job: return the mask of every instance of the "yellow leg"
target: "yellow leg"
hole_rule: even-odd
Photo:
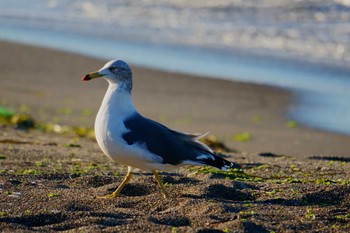
[[[114,198],[118,196],[120,192],[123,188],[128,182],[131,179],[132,175],[132,168],[130,167],[128,167],[128,171],[126,176],[125,177],[123,181],[115,191],[111,194],[104,196],[97,197],[100,198],[105,199]]]
[[[169,194],[165,188],[161,180],[157,171],[153,171],[154,177],[156,180],[164,195],[164,198],[169,198]]]

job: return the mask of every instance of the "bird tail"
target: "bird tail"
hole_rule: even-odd
[[[202,159],[201,160],[200,162],[205,165],[211,166],[225,171],[230,169],[233,168],[241,168],[241,166],[239,164],[231,162],[213,153],[212,155]]]

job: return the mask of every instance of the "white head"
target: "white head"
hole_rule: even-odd
[[[82,80],[84,81],[88,81],[92,79],[103,77],[110,83],[115,84],[117,84],[119,88],[126,90],[130,92],[131,92],[132,86],[132,73],[130,68],[127,63],[121,60],[112,60],[104,65],[99,71],[90,73],[84,76]]]

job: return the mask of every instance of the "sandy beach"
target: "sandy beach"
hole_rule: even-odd
[[[350,228],[348,208],[350,203],[349,180],[350,136],[311,129],[290,121],[285,114],[293,105],[293,95],[287,91],[267,86],[220,80],[161,71],[132,66],[134,81],[133,99],[140,113],[179,131],[204,133],[208,131],[220,141],[238,153],[230,153],[228,159],[241,163],[244,171],[250,174],[249,178],[236,176],[231,180],[223,174],[218,174],[205,170],[189,170],[185,168],[170,174],[161,173],[173,196],[170,200],[160,199],[160,193],[150,174],[138,173],[119,199],[103,201],[95,198],[98,194],[111,192],[121,180],[126,169],[106,159],[93,140],[41,132],[35,129],[28,132],[15,129],[11,126],[0,124],[0,152],[1,158],[0,193],[0,227],[6,230],[35,231],[71,230],[94,231],[134,231],[147,228],[149,232],[161,231],[174,232],[273,232],[307,232],[311,230],[345,232]],[[26,112],[39,122],[50,122],[64,125],[93,127],[94,119],[107,87],[105,80],[95,80],[85,83],[81,81],[82,76],[103,66],[106,61],[69,53],[1,41],[0,46],[0,106]],[[244,133],[249,135],[244,141],[236,138]]]
[[[161,122],[180,131],[205,133],[210,132],[230,147],[240,151],[251,153],[269,152],[303,157],[316,156],[341,156],[350,157],[350,137],[306,128],[298,125],[294,128],[289,128],[285,112],[293,105],[293,96],[286,91],[266,86],[219,80],[147,69],[139,67],[132,67],[134,80],[133,98],[136,106],[143,115]],[[0,59],[1,75],[0,95],[1,101],[12,107],[18,107],[24,105],[31,107],[30,113],[35,119],[45,121],[55,121],[74,126],[85,125],[93,128],[94,119],[108,84],[102,80],[86,83],[81,82],[81,78],[85,73],[99,69],[106,61],[85,57],[78,55],[6,42],[0,42],[0,50],[3,55]],[[234,135],[247,132],[251,135],[247,142],[238,142],[233,139]],[[86,111],[90,114],[81,114]]]

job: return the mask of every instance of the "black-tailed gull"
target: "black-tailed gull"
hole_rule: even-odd
[[[97,115],[95,122],[95,133],[98,144],[103,152],[109,157],[117,162],[128,166],[128,171],[126,176],[118,188],[111,194],[103,197],[106,198],[112,198],[118,196],[123,187],[130,179],[132,175],[132,168],[138,168],[142,170],[152,172],[165,197],[169,196],[160,179],[157,171],[174,169],[180,166],[189,165],[206,165],[225,170],[239,166],[218,156],[206,145],[198,141],[201,135],[195,134],[187,134],[175,131],[157,122],[146,118],[139,114],[135,108],[131,97],[132,85],[132,73],[130,68],[124,61],[118,60],[112,60],[106,64],[103,68],[96,72],[89,73],[83,77],[83,81],[87,81],[96,78],[103,77],[108,81],[109,86]]]

